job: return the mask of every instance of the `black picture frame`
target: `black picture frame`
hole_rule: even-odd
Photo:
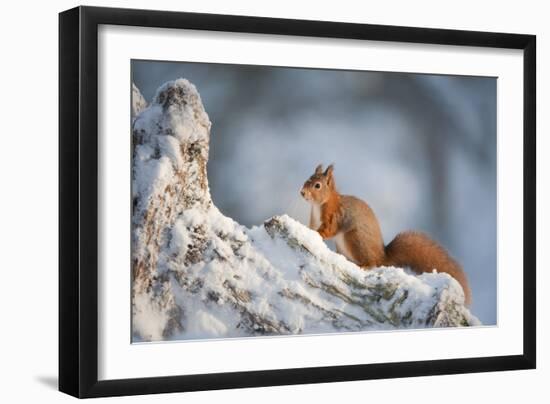
[[[59,13],[59,345],[59,390],[77,397],[96,397],[313,383],[526,369],[533,369],[536,365],[536,218],[536,36],[528,35],[315,21],[112,8],[79,7]],[[201,30],[382,41],[518,49],[523,50],[524,70],[523,110],[524,116],[523,132],[524,150],[523,181],[524,224],[523,245],[523,351],[521,355],[357,365],[174,376],[98,381],[98,137],[98,28],[100,24]]]

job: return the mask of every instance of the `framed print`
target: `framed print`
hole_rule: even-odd
[[[59,390],[79,398],[535,368],[535,98],[535,36],[526,35],[142,10],[79,7],[59,14],[60,144]]]

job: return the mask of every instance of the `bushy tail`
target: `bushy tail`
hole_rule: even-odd
[[[417,273],[430,272],[435,269],[439,272],[443,272],[447,273],[459,282],[463,289],[466,303],[469,307],[472,301],[471,292],[466,276],[462,268],[448,253],[445,249],[427,236],[418,232],[401,232],[385,247],[386,257],[385,266],[409,267]]]

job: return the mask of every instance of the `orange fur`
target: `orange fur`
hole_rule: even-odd
[[[319,209],[319,227],[315,228],[314,208],[312,208],[310,219],[310,227],[319,232],[323,239],[335,238],[337,246],[337,251],[353,262],[365,269],[382,266],[389,266],[408,267],[418,273],[437,271],[447,273],[458,281],[464,292],[466,304],[471,305],[471,291],[465,274],[459,263],[454,260],[445,249],[427,236],[418,232],[401,232],[385,247],[378,221],[374,213],[368,204],[361,200],[352,196],[342,195],[337,192],[333,175],[333,165],[329,166],[325,172],[320,164],[312,175],[305,183],[301,191],[302,196]]]
[[[386,246],[385,251],[386,255],[385,262],[385,266],[396,266],[400,267],[407,266],[418,273],[431,272],[435,269],[438,271],[447,273],[458,281],[462,286],[465,296],[466,303],[470,305],[472,300],[471,291],[465,274],[460,264],[450,256],[444,248],[424,234],[417,232],[409,231],[400,233]]]

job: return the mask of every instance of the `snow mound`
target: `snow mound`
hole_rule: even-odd
[[[273,335],[476,325],[480,324],[464,305],[464,296],[460,285],[446,273],[427,273],[417,276],[401,268],[386,267],[365,271],[328,248],[318,234],[286,215],[270,218],[263,225],[248,229],[222,214],[211,201],[206,170],[211,124],[195,87],[184,78],[161,85],[152,103],[135,117],[133,125],[134,146],[133,155],[133,285],[132,324],[134,341],[147,341]]]
[[[143,110],[147,107],[147,104],[145,99],[138,88],[133,82],[132,84],[132,99],[131,97],[132,102],[132,106],[131,115],[133,119],[136,116]]]

